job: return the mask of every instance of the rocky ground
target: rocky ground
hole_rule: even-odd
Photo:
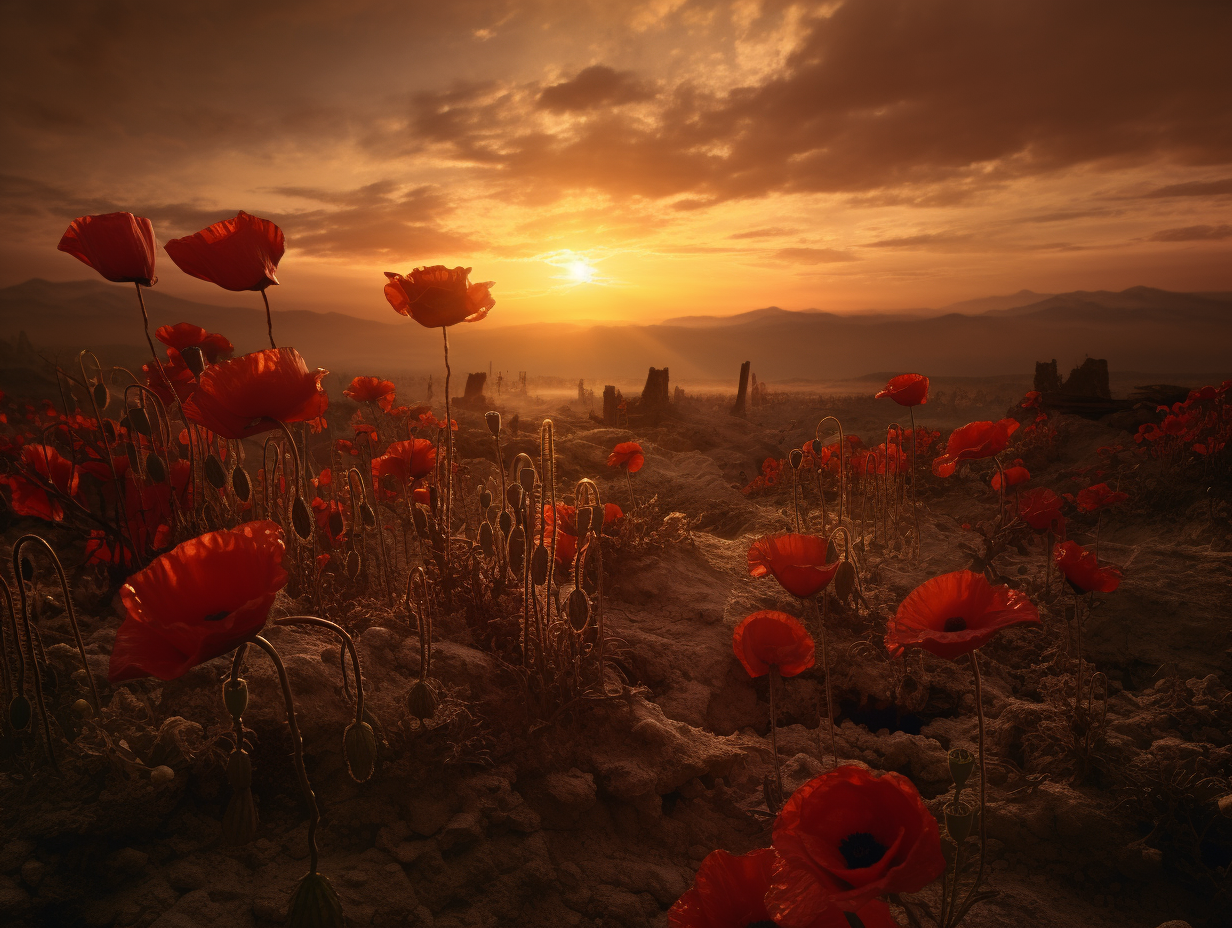
[[[719,401],[687,400],[660,426],[629,431],[598,428],[579,412],[525,400],[519,408],[522,423],[555,417],[563,485],[595,475],[606,497],[631,510],[627,487],[603,466],[612,444],[635,437],[647,453],[633,486],[644,512],[689,530],[613,548],[608,556],[610,633],[618,637],[609,696],[542,723],[527,716],[518,676],[477,644],[461,614],[440,619],[432,671],[445,696],[435,719],[423,726],[408,717],[404,699],[419,670],[419,648],[405,616],[379,599],[349,599],[330,614],[357,634],[369,703],[385,738],[377,774],[362,786],[347,777],[341,747],[348,711],[334,642],[313,631],[271,629],[297,696],[310,778],[322,810],[322,870],[334,880],[352,924],[382,926],[660,926],[706,854],[718,847],[741,853],[770,841],[762,782],[772,769],[766,680],[751,681],[731,654],[731,629],[752,610],[777,607],[817,623],[773,581],[748,577],[745,553],[756,536],[784,529],[791,518],[787,493],[745,496],[739,490],[764,459],[800,446],[826,412],[869,441],[891,418],[888,401],[783,401],[732,419]],[[1100,555],[1124,570],[1122,589],[1097,598],[1083,647],[1108,680],[1107,725],[1092,747],[1077,747],[1068,722],[1074,668],[1065,648],[1069,594],[1045,594],[1042,547],[1011,548],[995,559],[996,572],[1028,592],[1040,607],[1044,628],[1008,630],[983,650],[984,709],[989,730],[988,885],[998,895],[971,911],[968,925],[1154,928],[1173,919],[1214,927],[1228,905],[1226,869],[1232,860],[1232,824],[1214,809],[1232,771],[1231,631],[1226,619],[1232,575],[1228,504],[1180,494],[1175,500],[1135,500],[1100,526]],[[260,830],[254,843],[237,849],[223,841],[220,820],[229,793],[222,764],[229,723],[218,694],[228,661],[216,660],[167,685],[144,680],[104,696],[103,727],[133,760],[104,759],[98,737],[83,734],[79,754],[61,744],[59,776],[6,748],[0,763],[0,911],[12,926],[250,926],[282,923],[288,894],[306,868],[306,826],[276,677],[263,655],[246,660]],[[892,662],[881,642],[886,619],[910,590],[929,577],[969,565],[979,522],[995,515],[997,497],[977,473],[921,483],[921,555],[872,548],[864,559],[860,608],[831,606],[827,619],[840,761],[907,774],[937,813],[950,786],[946,750],[976,744],[971,667],[915,652]],[[820,667],[786,681],[778,738],[789,790],[830,765]],[[1065,470],[1092,460],[1096,448],[1128,436],[1100,423],[1064,419],[1055,451],[1030,462],[1035,484],[1065,489]],[[103,682],[117,621],[106,590],[83,575],[75,590],[95,679]],[[74,658],[57,591],[47,589],[42,624],[50,658],[69,678]],[[479,413],[461,413],[460,448],[472,475],[486,474],[491,445]],[[922,422],[939,429],[1004,414],[1006,408],[929,410]],[[1095,526],[1073,520],[1080,541]],[[170,766],[175,776],[149,776],[154,766]],[[537,448],[525,435],[512,450]],[[275,615],[297,608],[283,597]]]

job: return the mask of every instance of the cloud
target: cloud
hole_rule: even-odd
[[[788,228],[768,227],[743,231],[731,234],[727,238],[734,239],[752,239],[777,237],[794,234],[797,230]]]
[[[1220,225],[1200,225],[1162,230],[1151,235],[1147,241],[1162,242],[1214,241],[1232,238],[1232,225],[1222,224]]]
[[[1141,196],[1144,198],[1193,197],[1200,197],[1232,195],[1232,178],[1211,181],[1198,181],[1175,184],[1162,187]]]
[[[950,249],[956,246],[966,246],[972,244],[975,240],[975,236],[969,233],[949,232],[939,232],[877,240],[865,244],[861,247],[900,249]]]
[[[645,101],[654,98],[655,92],[629,71],[618,71],[603,65],[595,65],[582,70],[570,80],[548,86],[539,95],[537,104],[540,108],[557,112],[573,112]]]
[[[846,262],[858,260],[858,256],[837,249],[798,247],[780,249],[773,255],[775,259],[794,263],[811,265]]]

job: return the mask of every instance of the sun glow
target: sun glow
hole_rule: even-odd
[[[568,278],[573,281],[580,283],[588,283],[593,282],[597,273],[597,269],[591,265],[584,259],[576,259],[565,265],[564,269]]]

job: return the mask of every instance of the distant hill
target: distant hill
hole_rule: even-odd
[[[687,316],[657,325],[608,325],[536,324],[486,328],[482,323],[457,325],[449,335],[454,372],[494,368],[607,382],[643,377],[648,366],[670,366],[674,380],[733,380],[746,359],[762,379],[822,381],[858,377],[870,371],[920,371],[936,375],[979,376],[1033,372],[1035,361],[1056,358],[1064,370],[1088,356],[1107,358],[1112,370],[1168,373],[1232,371],[1232,293],[1177,293],[1136,286],[1118,293],[1100,291],[1045,295],[1025,291],[1013,296],[967,301],[930,316],[907,312],[841,315],[817,311],[793,312],[773,307],[728,317]],[[23,330],[40,351],[59,355],[62,363],[73,362],[81,347],[142,359],[147,353],[133,288],[94,280],[60,283],[34,280],[0,290],[0,336],[12,340]],[[372,321],[335,313],[282,310],[273,313],[275,340],[298,348],[311,364],[349,373],[440,373],[440,337],[409,320]],[[186,320],[227,335],[241,353],[266,346],[264,311],[206,305],[165,296],[155,288],[146,292],[152,327]]]

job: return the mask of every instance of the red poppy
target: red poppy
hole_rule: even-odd
[[[624,442],[617,444],[607,460],[607,467],[622,467],[629,473],[637,472],[644,465],[644,455],[640,444],[636,442]]]
[[[394,397],[395,387],[392,382],[375,377],[355,377],[347,389],[343,391],[344,395],[358,402],[377,402],[387,411],[392,405]]]
[[[285,249],[284,234],[273,222],[240,211],[234,218],[221,221],[189,236],[168,241],[164,247],[169,256],[185,273],[232,291],[265,290],[268,286],[278,284],[276,269]]]
[[[332,544],[336,545],[346,534],[345,524],[336,534],[330,524],[332,516],[337,512],[339,519],[334,521],[337,526],[340,522],[343,512],[341,504],[332,500],[328,501],[315,497],[311,502],[318,528],[328,540]]]
[[[885,388],[876,394],[875,399],[887,396],[903,407],[912,407],[926,403],[929,385],[928,377],[920,374],[910,373],[896,376],[890,379]]]
[[[623,512],[617,504],[613,503],[608,503],[604,505],[604,520],[602,528],[605,529],[610,526],[614,526],[617,521],[623,518]]]
[[[777,666],[781,675],[787,678],[798,674],[814,665],[814,641],[797,619],[783,612],[764,610],[749,615],[735,629],[733,635],[733,651],[751,677],[759,677],[769,672],[772,666]]]
[[[383,455],[373,459],[371,463],[373,476],[378,479],[385,476],[393,476],[399,484],[427,476],[434,470],[436,462],[436,449],[434,443],[426,439],[412,439],[392,443]]]
[[[1020,404],[1022,408],[1039,408],[1042,394],[1038,391],[1030,391],[1025,394],[1022,404]]]
[[[66,459],[53,447],[41,444],[26,444],[21,447],[19,460],[26,472],[38,479],[31,479],[22,473],[0,476],[0,483],[6,484],[11,490],[11,507],[14,513],[20,516],[32,516],[50,521],[61,521],[64,517],[64,511],[60,502],[49,494],[46,487],[50,485],[69,497],[75,496],[79,486],[79,472],[72,462]]]
[[[1065,535],[1065,521],[1061,511],[1061,499],[1052,491],[1046,488],[1033,488],[1023,492],[1019,500],[1019,516],[1037,531],[1045,531],[1051,529],[1056,535]]]
[[[1106,483],[1100,483],[1085,488],[1079,491],[1076,498],[1078,510],[1085,512],[1093,512],[1123,502],[1129,498],[1127,493],[1111,490]]]
[[[863,768],[845,765],[817,776],[793,793],[776,820],[772,840],[778,855],[765,901],[770,917],[788,928],[810,928],[832,908],[855,913],[882,895],[920,891],[944,872],[946,866],[936,820],[924,806],[914,785],[904,776],[891,772],[876,776]]]
[[[196,392],[198,385],[196,377],[183,360],[177,349],[168,349],[169,361],[159,363],[159,372],[154,372],[153,363],[145,363],[141,369],[145,375],[147,388],[154,392],[164,404],[169,406],[178,400],[181,404]]]
[[[1005,479],[1004,484],[1006,488],[1012,487],[1024,483],[1030,479],[1030,474],[1026,467],[1020,466],[1015,466],[1003,469]],[[1002,485],[1002,472],[1000,471],[993,475],[991,485],[994,490],[1000,490]]]
[[[265,625],[271,605],[288,578],[281,564],[285,548],[281,529],[271,521],[247,523],[234,530],[210,532],[184,542],[129,579],[119,593],[125,617],[117,633],[111,657],[109,679],[113,684],[152,675],[164,680],[175,679],[193,667],[227,652],[256,635]]]
[[[319,417],[327,407],[328,398],[320,384],[328,370],[310,371],[300,354],[294,348],[270,348],[211,366],[201,375],[197,392],[184,403],[184,410],[189,419],[226,438],[239,439],[277,428],[277,423],[305,421]]]
[[[555,559],[561,565],[571,564],[577,551],[577,536],[576,507],[559,502],[553,510],[552,504],[545,504],[542,513],[544,528],[544,543],[550,548],[554,531],[556,540]]]
[[[897,656],[909,647],[921,647],[938,656],[953,660],[986,644],[999,631],[1012,625],[1041,623],[1036,608],[1025,595],[1004,585],[993,587],[982,574],[964,570],[938,576],[926,581],[909,594],[888,624],[885,642],[892,656]]]
[[[94,269],[106,279],[115,282],[132,282],[149,287],[155,285],[155,242],[151,221],[124,211],[76,218],[69,226],[58,245],[58,249],[72,255]]]
[[[100,564],[105,565],[118,565],[127,566],[131,561],[131,553],[126,545],[120,544],[114,546],[109,544],[107,534],[102,530],[95,529],[90,531],[84,547],[84,565]]]
[[[209,333],[202,327],[183,322],[175,325],[162,325],[156,331],[154,336],[170,348],[181,353],[185,348],[195,347],[200,348],[207,362],[212,364],[222,358],[230,357],[234,350],[232,343],[220,333]]]
[[[1019,427],[1019,423],[1010,417],[995,422],[987,421],[972,422],[953,431],[949,437],[946,453],[933,461],[932,470],[937,477],[949,477],[961,461],[995,456],[1008,446],[1010,437]]]
[[[1119,570],[1111,566],[1100,567],[1094,553],[1086,550],[1072,541],[1055,544],[1053,551],[1054,562],[1076,592],[1114,592],[1119,586],[1122,576]]]
[[[807,598],[824,589],[838,571],[841,562],[837,561],[827,564],[828,545],[824,539],[813,535],[787,533],[760,539],[751,546],[747,555],[750,576],[762,577],[771,572],[785,590],[800,598]]]
[[[469,283],[470,268],[457,267],[452,270],[439,265],[414,269],[408,278],[390,271],[385,274],[389,281],[383,289],[387,299],[397,313],[410,317],[426,327],[442,327],[482,320],[496,303],[489,291],[495,282]]]

